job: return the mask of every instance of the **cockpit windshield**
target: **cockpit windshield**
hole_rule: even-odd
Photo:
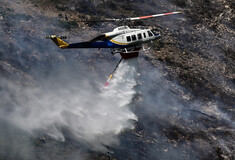
[[[155,29],[152,29],[151,32],[156,36],[160,36],[160,32]]]
[[[150,37],[154,36],[152,32],[150,31],[151,30],[147,31],[149,36]]]

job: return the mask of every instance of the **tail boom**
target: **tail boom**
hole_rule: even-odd
[[[57,46],[63,49],[68,48],[69,44],[62,40],[62,39],[66,39],[66,37],[64,36],[58,36],[58,37],[55,35],[47,35],[46,38],[50,38]]]
[[[57,46],[63,49],[70,48],[124,48],[127,46],[125,45],[119,45],[114,43],[109,40],[99,41],[93,41],[93,40],[85,42],[75,43],[69,44],[62,40],[62,39],[66,39],[66,37],[64,36],[63,36],[50,35],[46,36],[46,38],[50,38]]]

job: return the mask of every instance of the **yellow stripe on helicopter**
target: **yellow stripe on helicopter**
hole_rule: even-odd
[[[118,42],[114,40],[110,37],[105,34],[106,39],[107,38],[112,42],[116,44],[123,45],[128,45],[128,43],[124,43]]]

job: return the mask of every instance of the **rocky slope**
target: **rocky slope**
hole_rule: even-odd
[[[117,60],[104,51],[102,55],[95,50],[89,55],[80,51],[69,51],[65,54],[61,54],[57,48],[43,38],[45,34],[58,33],[69,36],[71,41],[87,40],[100,32],[108,31],[121,24],[107,24],[103,23],[95,24],[77,23],[76,20],[85,19],[122,17],[146,15],[156,13],[166,12],[174,10],[184,10],[183,15],[164,17],[154,20],[150,20],[127,24],[131,26],[142,26],[156,28],[161,32],[163,39],[148,45],[153,47],[150,52],[143,52],[139,58],[142,77],[141,81],[143,85],[136,86],[142,93],[136,95],[131,105],[133,110],[139,119],[135,130],[126,132],[120,135],[120,145],[110,149],[115,152],[110,155],[93,152],[80,144],[71,140],[61,143],[43,135],[35,138],[31,137],[29,141],[33,142],[35,159],[69,159],[74,158],[97,159],[165,159],[211,159],[234,159],[234,145],[235,137],[234,128],[235,112],[234,108],[235,88],[234,84],[235,72],[234,59],[235,25],[234,2],[230,0],[217,0],[213,1],[203,0],[194,2],[190,0],[171,0],[167,1],[159,0],[138,0],[134,1],[128,0],[113,1],[79,0],[60,1],[36,0],[21,1],[17,0],[11,2],[3,0],[0,9],[1,44],[0,53],[0,74],[18,85],[29,86],[38,86],[38,74],[46,75],[50,73],[51,66],[64,63],[75,64],[82,61],[95,71],[102,67],[102,62]],[[0,159],[14,159],[14,157],[5,155],[0,149]],[[20,132],[19,135],[28,140],[28,135]],[[20,153],[21,159],[27,159]],[[78,157],[76,150],[80,152]],[[160,71],[161,77],[157,76]]]
[[[233,105],[229,102],[233,102],[234,96],[234,42],[234,2],[230,1],[212,1],[214,2],[206,1],[195,2],[187,1],[176,1],[176,4],[189,10],[185,11],[186,21],[182,19],[180,29],[173,33],[167,39],[171,44],[166,47],[167,52],[162,51],[155,54],[158,59],[164,61],[168,64],[171,73],[177,75],[181,82],[179,83],[185,83],[190,86],[188,87],[196,92],[197,96],[201,96],[209,98],[215,98],[231,105]],[[171,36],[176,36],[176,39],[172,38]],[[212,95],[214,97],[207,97]]]

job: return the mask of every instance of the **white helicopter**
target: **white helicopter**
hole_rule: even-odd
[[[112,54],[120,53],[120,54],[122,58],[121,59],[110,76],[109,76],[108,80],[105,85],[106,87],[109,83],[109,82],[113,76],[113,74],[122,60],[123,59],[127,59],[131,58],[138,57],[139,53],[139,51],[142,47],[142,44],[155,40],[161,37],[160,33],[154,32],[153,30],[147,29],[132,29],[127,26],[121,26],[116,28],[111,32],[104,33],[97,37],[96,37],[89,41],[77,43],[73,43],[69,44],[62,40],[67,38],[65,36],[47,35],[46,38],[50,38],[56,45],[62,49],[77,48],[110,48]],[[78,21],[81,22],[113,22],[132,21],[144,19],[157,17],[162,16],[183,13],[179,11],[177,12],[172,12],[146,16],[130,18],[118,19],[110,19],[98,20]]]
[[[140,49],[142,48],[142,44],[152,41],[161,37],[160,33],[155,32],[149,29],[132,29],[127,26],[122,26],[115,28],[112,32],[108,32],[100,35],[91,40],[86,42],[75,43],[69,44],[62,40],[67,38],[64,36],[49,35],[45,38],[49,38],[54,41],[55,44],[59,47],[63,49],[76,48],[111,48],[111,54],[120,53],[123,59],[134,58],[132,57],[137,57]],[[182,13],[180,12],[169,12],[171,13],[166,13],[139,17],[120,19],[108,19],[95,21],[91,20],[85,21],[79,21],[82,22],[106,22],[110,21],[113,22],[128,21],[132,21],[150,18],[168,15]]]

